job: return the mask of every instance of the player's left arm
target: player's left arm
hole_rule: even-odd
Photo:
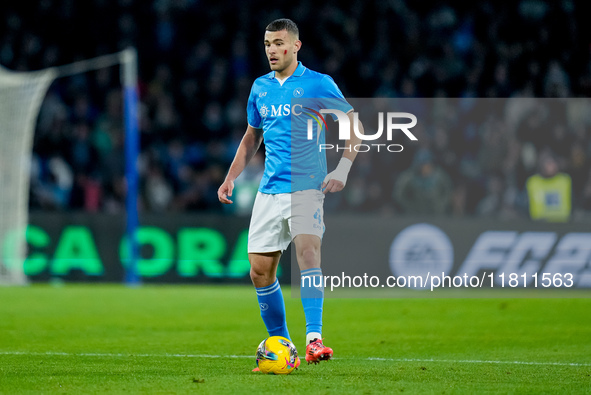
[[[350,111],[347,115],[349,119],[351,128],[350,133],[351,138],[345,141],[345,150],[335,170],[328,174],[325,178],[322,184],[323,193],[334,192],[339,192],[345,187],[349,171],[357,155],[357,151],[352,148],[361,143],[361,140],[354,131],[353,111]],[[358,121],[358,130],[360,134],[364,134],[364,129],[361,121]]]

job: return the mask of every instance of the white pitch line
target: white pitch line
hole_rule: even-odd
[[[41,356],[66,356],[89,357],[149,357],[156,358],[160,357],[171,358],[207,358],[211,359],[222,358],[254,358],[254,356],[246,355],[222,355],[200,354],[135,354],[113,353],[78,353],[56,352],[37,352],[15,351],[0,351],[0,355],[18,355]],[[591,363],[548,362],[524,361],[507,361],[485,360],[465,360],[435,359],[390,358],[368,357],[366,361],[406,362],[443,363],[478,364],[498,364],[521,365],[552,366],[591,367]],[[359,360],[361,358],[333,358],[336,359],[355,359]]]
[[[535,365],[558,366],[565,366],[586,367],[591,366],[591,363],[579,363],[557,362],[546,362],[524,361],[506,361],[484,360],[459,360],[437,359],[415,359],[399,358],[401,359],[385,358],[370,357],[366,360],[380,361],[403,362],[425,362],[448,363],[484,364],[503,364],[526,365]]]
[[[0,355],[20,355],[43,356],[79,356],[102,357],[167,357],[180,358],[184,357],[189,358],[252,358],[255,356],[237,355],[220,355],[198,354],[131,354],[115,353],[77,353],[55,352],[31,352],[9,351],[0,351]]]

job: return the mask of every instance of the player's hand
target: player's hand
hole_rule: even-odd
[[[335,178],[330,178],[334,172],[329,174],[328,174],[322,184],[322,189],[324,194],[328,193],[329,192],[338,192],[342,190],[344,188],[345,184],[344,182]]]
[[[234,182],[231,180],[225,180],[218,190],[218,198],[221,203],[226,204],[231,204],[234,202],[232,201],[227,198],[232,196],[232,192],[234,188]]]
[[[324,180],[322,184],[322,189],[324,194],[331,192],[339,192],[345,187],[349,171],[352,165],[352,161],[346,158],[341,158],[340,162],[335,170],[327,175]]]

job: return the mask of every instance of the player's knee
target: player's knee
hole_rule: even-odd
[[[307,246],[302,249],[299,255],[300,265],[306,268],[310,268],[319,267],[320,263],[320,251],[313,246]]]
[[[273,274],[270,271],[261,269],[262,268],[251,267],[250,272],[250,277],[254,285],[258,287],[263,286],[270,285],[269,283]]]

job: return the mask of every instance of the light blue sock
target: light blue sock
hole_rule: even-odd
[[[306,335],[312,332],[317,333],[322,333],[322,317],[324,294],[324,288],[322,272],[320,268],[314,268],[301,271],[301,298],[306,320]]]
[[[283,297],[280,285],[277,278],[274,283],[266,287],[256,288],[256,292],[261,313],[261,316],[267,329],[269,336],[282,336],[291,340],[287,328],[285,306]]]

